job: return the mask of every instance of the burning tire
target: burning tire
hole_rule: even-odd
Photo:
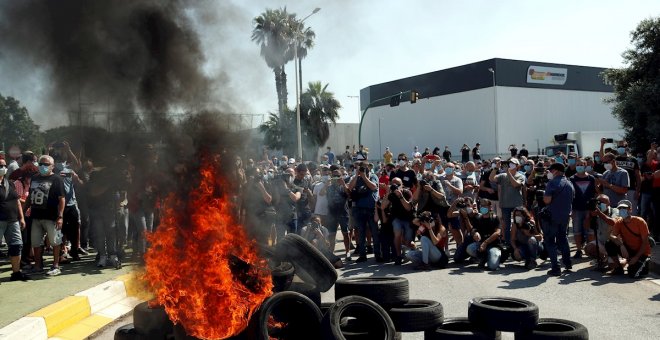
[[[537,305],[529,301],[521,299],[506,297],[480,297],[469,300],[468,317],[471,322],[483,328],[508,332],[519,332],[532,331],[537,324],[539,317],[539,310]]]
[[[150,339],[161,339],[173,332],[173,325],[162,306],[150,307],[148,302],[139,303],[134,309],[133,314],[134,327],[138,333]]]
[[[439,340],[443,339],[452,340],[470,339],[481,340],[497,340],[501,339],[501,333],[498,331],[481,329],[469,321],[469,319],[464,317],[457,318],[451,318],[445,319],[442,325],[437,327],[434,329],[425,331],[424,336],[424,340]]]
[[[305,296],[311,300],[317,306],[321,307],[321,293],[312,285],[302,282],[293,282],[288,289],[290,291],[296,292],[301,294]]]
[[[530,339],[549,340],[557,339],[574,340],[589,340],[588,329],[583,325],[574,321],[550,318],[545,318],[540,320],[532,332],[520,332],[515,334],[515,339],[520,340]]]
[[[322,316],[318,307],[309,299],[303,295],[295,292],[279,292],[264,301],[264,302],[251,319],[246,332],[249,339],[267,340],[273,338],[299,339],[304,340],[317,337],[321,330],[321,322]]]
[[[321,328],[323,337],[327,340],[365,338],[377,340],[383,339],[392,340],[396,338],[396,333],[393,322],[384,309],[374,302],[366,298],[359,296],[349,296],[339,299],[334,303],[323,317]]]
[[[311,244],[299,235],[293,234],[288,234],[277,244],[276,251],[276,256],[292,263],[295,267],[296,273],[304,282],[314,285],[319,291],[324,292],[330,289],[337,279],[337,273],[333,265],[324,257],[322,253]]]
[[[134,327],[134,324],[130,323],[132,324],[127,324],[116,329],[114,336],[114,340],[146,340],[146,338],[138,334]]]
[[[273,292],[279,292],[287,290],[290,286],[292,282],[294,274],[294,268],[292,264],[288,262],[282,262],[276,266],[271,269],[271,274],[274,287],[273,288]]]
[[[409,298],[409,283],[407,279],[400,277],[360,277],[356,278],[347,278],[337,280],[335,284],[335,299],[339,299],[348,296],[355,295],[365,297],[386,308],[400,306],[408,302]]]
[[[444,319],[443,308],[439,302],[430,300],[410,300],[402,306],[392,308],[388,310],[388,314],[394,322],[395,327],[398,332],[420,332],[435,328],[442,325]]]

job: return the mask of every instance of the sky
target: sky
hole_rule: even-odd
[[[226,87],[217,91],[216,96],[232,96],[235,100],[234,109],[240,113],[255,113],[254,125],[260,123],[269,113],[278,111],[273,73],[260,56],[258,46],[250,40],[254,18],[269,8],[274,9],[286,6],[288,11],[304,17],[317,7],[322,9],[304,22],[316,32],[315,46],[302,63],[304,88],[309,81],[322,81],[342,104],[339,122],[346,123],[357,122],[359,114],[358,97],[360,90],[371,85],[493,58],[501,58],[602,67],[623,67],[622,52],[631,47],[630,33],[642,19],[660,15],[660,1],[516,1],[374,0],[354,1],[342,0],[328,1],[310,0],[292,2],[261,0],[227,0],[215,2],[218,11],[223,11],[222,20],[196,20],[206,58],[204,69],[210,77],[221,77]],[[7,82],[0,79],[0,93],[17,97],[30,111],[36,123],[48,128],[55,123],[47,118],[51,109],[45,99],[44,82],[48,81],[48,71],[36,69],[30,74],[26,74],[18,81]],[[293,107],[295,102],[294,65],[290,63],[285,66],[288,74],[289,107]],[[0,72],[8,71],[7,66],[0,64]]]

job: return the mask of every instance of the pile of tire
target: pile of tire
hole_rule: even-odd
[[[143,302],[135,306],[133,313],[133,323],[122,326],[115,331],[114,340],[136,340],[159,339],[166,339],[172,335],[174,326],[167,315],[163,307],[158,305],[151,306],[148,302]]]
[[[521,340],[532,339],[551,340],[549,339],[585,340],[589,338],[587,328],[579,323],[569,320],[545,318],[539,320],[539,309],[537,305],[527,300],[509,297],[478,297],[470,300],[468,306],[468,317],[454,318],[445,319],[441,326],[425,331],[425,339],[501,339],[501,332],[511,332],[515,334],[515,339]]]

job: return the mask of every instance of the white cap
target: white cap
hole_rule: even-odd
[[[289,158],[288,160],[288,164],[295,164],[296,162],[297,161],[293,158]]]

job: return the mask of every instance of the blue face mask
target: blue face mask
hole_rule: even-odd
[[[432,166],[432,164],[430,163],[426,163],[425,165],[425,169],[428,170],[430,170]]]
[[[576,166],[576,171],[580,173],[584,173],[586,169],[585,170],[585,166]]]
[[[479,212],[480,210],[480,214],[483,214],[481,215],[489,213],[489,208],[487,207],[480,207]]]
[[[591,166],[586,166],[585,171],[586,172],[591,172],[593,171],[593,167]]]
[[[531,171],[531,168],[533,168],[529,165],[525,165],[524,168],[525,172],[527,172]]]
[[[467,176],[471,176],[475,174],[473,173],[475,172],[469,171],[467,172]]]
[[[563,164],[563,158],[559,157],[556,157],[555,159],[556,163]]]
[[[39,173],[42,175],[47,175],[49,172],[49,166],[45,165],[42,165],[38,167]]]
[[[595,156],[594,159],[595,162],[600,162],[601,160],[601,158],[599,156]]]
[[[568,159],[568,165],[571,166],[576,164],[576,159]]]
[[[452,168],[446,168],[445,171],[446,174],[449,175],[453,174],[454,169]]]
[[[608,206],[604,203],[600,203],[599,206],[599,207],[601,211],[601,212],[605,212],[606,211]]]
[[[626,209],[622,209],[620,210],[619,211],[619,216],[625,219],[626,218],[630,215],[629,214],[627,210]]]
[[[638,164],[642,164],[643,162],[643,158],[639,157],[637,158],[636,158],[638,162]]]
[[[620,155],[622,155],[626,154],[626,150],[625,147],[618,147],[617,149],[617,153]]]

